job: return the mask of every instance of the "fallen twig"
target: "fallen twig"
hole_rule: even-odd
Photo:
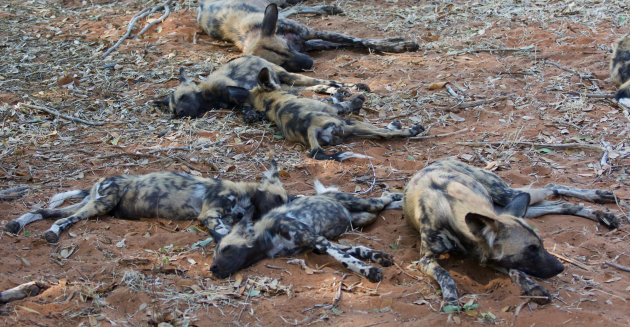
[[[549,64],[560,69],[571,73],[581,78],[585,79],[592,78],[593,76],[589,74],[588,75],[584,75],[573,69],[566,67],[554,62],[546,60],[544,60],[545,65],[546,64]]]
[[[579,149],[592,150],[601,152],[605,152],[605,150],[599,146],[595,145],[579,143],[568,143],[564,144],[548,143],[541,143],[527,142],[521,141],[519,142],[457,142],[456,145],[473,146],[471,147],[480,146],[498,146],[502,145],[519,146],[523,147],[526,146],[531,146],[552,148],[561,149]]]
[[[609,261],[605,261],[606,264],[610,266],[618,269],[623,271],[630,272],[630,267],[620,265],[613,263]]]
[[[171,13],[170,8],[170,4],[171,4],[173,0],[167,0],[164,4],[154,7],[151,13],[157,11],[160,7],[164,7],[165,12],[162,16],[148,23],[136,36],[137,37],[141,35],[145,32],[152,26],[158,23],[160,23],[164,21],[170,14]]]
[[[586,93],[582,93],[574,91],[568,91],[570,92],[565,92],[565,94],[569,95],[586,97],[591,98],[613,98],[616,96],[613,94],[600,94]]]
[[[123,41],[129,37],[135,25],[138,20],[147,16],[154,13],[161,8],[165,8],[165,14],[159,18],[148,23],[137,35],[138,36],[142,34],[151,26],[166,19],[170,13],[169,5],[171,4],[172,0],[167,0],[166,2],[156,6],[152,8],[145,8],[140,11],[133,16],[130,22],[127,30],[125,34],[111,47],[103,54],[103,58],[106,58],[107,56],[121,45]]]
[[[33,109],[44,111],[48,113],[52,114],[60,118],[61,118],[89,125],[96,126],[101,126],[107,124],[104,122],[97,122],[89,121],[74,117],[60,113],[58,111],[44,107],[30,104],[23,103],[19,103],[19,106],[21,106]]]
[[[560,259],[570,263],[580,268],[588,271],[592,271],[592,269],[590,267],[583,264],[579,262],[564,256],[551,252],[549,253]]]
[[[452,132],[440,134],[429,135],[417,136],[408,138],[412,140],[425,139],[429,139],[433,138],[444,137],[459,134],[468,131],[468,128],[465,128],[460,130]]]
[[[505,96],[501,96],[490,99],[467,102],[462,102],[450,107],[442,109],[445,111],[454,111],[452,112],[458,111],[462,109],[479,106],[482,105],[489,104],[507,99],[509,97]]]

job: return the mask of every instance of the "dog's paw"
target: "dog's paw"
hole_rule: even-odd
[[[409,136],[415,136],[419,134],[425,130],[423,126],[418,124],[411,127],[409,129],[411,135]]]
[[[383,277],[382,271],[380,268],[376,267],[370,267],[368,270],[367,274],[364,276],[370,281],[376,283],[381,281]]]
[[[353,84],[351,87],[352,90],[360,91],[371,92],[371,88],[366,84],[362,83],[356,83],[358,84]]]
[[[386,127],[387,129],[392,130],[401,130],[402,128],[402,124],[398,121],[391,121]]]

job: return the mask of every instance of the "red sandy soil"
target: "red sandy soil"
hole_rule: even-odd
[[[189,245],[208,236],[189,227],[200,224],[162,219],[130,221],[103,217],[76,224],[52,246],[39,237],[52,223],[44,220],[30,225],[18,235],[0,235],[0,290],[33,280],[44,280],[52,285],[43,294],[0,306],[0,321],[7,326],[130,326],[168,322],[174,325],[219,326],[327,325],[332,326],[431,326],[449,323],[465,325],[490,324],[524,326],[625,326],[629,325],[630,274],[608,266],[605,260],[630,267],[628,223],[613,231],[591,221],[571,216],[546,216],[530,221],[543,238],[547,249],[571,261],[560,275],[540,282],[556,297],[551,304],[540,306],[530,302],[507,276],[452,255],[441,261],[455,279],[463,303],[471,301],[479,306],[461,314],[442,314],[437,284],[417,270],[419,237],[405,222],[400,211],[385,211],[375,225],[342,236],[341,241],[387,251],[395,255],[396,265],[385,269],[382,283],[372,283],[347,271],[330,257],[309,253],[298,256],[310,269],[305,270],[283,258],[265,260],[224,281],[214,278],[209,271],[214,247],[191,251]],[[273,137],[273,127],[259,126],[269,134],[243,135],[233,142],[231,156],[255,153],[265,165],[268,153],[275,152],[282,169],[281,179],[291,194],[312,194],[313,177],[349,192],[371,191],[362,196],[379,196],[383,190],[401,191],[410,175],[434,160],[453,156],[484,168],[476,153],[500,166],[495,172],[516,187],[553,183],[613,190],[620,200],[629,200],[629,159],[611,160],[611,169],[599,167],[601,152],[579,149],[538,151],[538,147],[509,147],[510,142],[560,143],[577,142],[628,144],[629,123],[616,104],[607,100],[569,98],[563,91],[592,92],[593,83],[609,94],[615,89],[607,75],[611,43],[627,29],[611,19],[585,23],[560,17],[545,24],[528,21],[527,16],[507,18],[492,15],[434,30],[431,24],[411,23],[402,36],[417,37],[422,46],[419,52],[396,54],[371,54],[357,49],[313,53],[315,68],[309,75],[370,85],[373,90],[362,116],[375,124],[385,124],[396,114],[405,126],[418,121],[431,128],[428,135],[465,131],[447,136],[420,140],[371,141],[358,139],[338,148],[372,155],[371,161],[319,162],[307,158],[305,148]],[[3,154],[1,189],[22,183],[35,189],[19,200],[0,201],[0,221],[3,225],[60,191],[89,188],[99,177],[164,170],[177,170],[227,178],[256,180],[264,167],[237,159],[216,171],[205,162],[153,161],[140,165],[121,165],[116,156],[95,161],[94,155],[111,148],[118,125],[94,127],[56,120],[54,135],[44,133],[10,154]],[[127,40],[117,52],[145,51],[146,67],[173,63],[164,69],[176,73],[180,62],[203,62],[208,53],[238,56],[238,50],[201,34],[196,24],[196,4],[188,2],[140,40]],[[130,17],[146,5],[137,1],[121,1],[119,5],[106,7],[101,18],[57,14],[51,24],[62,28],[51,40],[78,37],[83,41],[110,46],[126,29]],[[374,20],[363,24],[360,17],[334,16],[298,19],[312,26],[358,36],[393,36],[401,30],[383,31]],[[144,140],[120,138],[124,153],[132,153],[142,146],[177,147],[199,137],[215,141],[224,136],[215,131],[190,134],[170,131],[163,140],[151,134]],[[452,115],[443,110],[459,103],[445,88],[429,89],[435,82],[449,82],[466,90],[467,102],[507,95],[507,99],[461,110]],[[121,92],[140,92],[144,97],[137,107],[157,98],[158,91],[178,85],[175,76],[157,85],[134,76]],[[416,5],[420,16],[425,2],[381,0],[343,3],[347,13],[365,6],[405,8],[405,16]],[[61,86],[72,82],[72,78],[53,85],[40,99],[54,104],[73,95]],[[45,165],[62,159],[59,173],[89,167],[81,177],[56,176]],[[224,111],[208,115],[199,122],[233,124],[239,120]],[[49,146],[63,137],[79,139],[81,152]],[[535,47],[535,51],[473,51],[451,54],[452,50],[498,47],[508,48]],[[450,6],[436,7],[448,20],[469,2],[456,1]],[[23,100],[23,95],[0,91],[0,102],[12,106]],[[130,113],[143,122],[165,120],[167,113]],[[458,143],[469,141],[506,141],[508,145],[472,147]],[[83,1],[64,1],[53,4],[70,10],[88,6]],[[593,78],[584,78],[542,61],[547,60]],[[36,26],[24,33],[46,35],[48,26]],[[607,205],[627,222],[623,206]],[[10,7],[1,9],[0,17],[16,17]],[[109,95],[96,91],[87,95],[95,100]],[[119,61],[123,67],[134,67],[132,62]],[[111,4],[109,0],[88,5]],[[181,126],[196,124],[186,120]]]

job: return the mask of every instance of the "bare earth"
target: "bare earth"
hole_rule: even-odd
[[[279,138],[273,125],[246,125],[229,110],[216,111],[196,120],[173,120],[150,104],[176,86],[179,67],[184,65],[192,77],[202,78],[225,61],[240,54],[234,47],[201,34],[195,22],[197,1],[175,0],[170,17],[138,38],[128,39],[105,60],[101,55],[123,35],[134,13],[159,3],[151,1],[8,0],[0,4],[0,190],[24,184],[29,192],[17,198],[0,200],[0,225],[46,202],[54,193],[90,187],[99,177],[166,170],[237,180],[257,180],[273,155],[282,166],[281,179],[291,194],[312,194],[313,178],[368,196],[378,196],[384,191],[401,191],[410,176],[430,162],[451,156],[481,167],[494,167],[496,173],[517,187],[555,183],[613,190],[621,204],[608,206],[627,223],[613,232],[594,222],[570,216],[547,216],[530,221],[544,239],[547,249],[564,259],[566,271],[541,283],[556,296],[552,304],[541,306],[531,303],[508,277],[453,256],[442,261],[457,283],[462,300],[474,308],[461,314],[441,313],[438,285],[417,270],[419,238],[398,211],[386,211],[375,225],[343,235],[341,242],[358,243],[394,254],[397,265],[384,269],[384,280],[376,285],[347,271],[330,257],[308,253],[297,257],[305,261],[306,269],[286,258],[268,259],[226,280],[216,280],[209,272],[214,245],[195,251],[189,246],[207,237],[199,223],[164,219],[129,221],[104,217],[76,224],[52,246],[40,238],[52,221],[33,223],[18,235],[0,234],[0,290],[33,280],[51,284],[44,294],[0,306],[0,322],[7,326],[137,326],[165,322],[179,326],[283,326],[287,325],[374,326],[428,326],[445,324],[539,326],[625,326],[629,325],[630,274],[607,265],[606,261],[630,267],[628,212],[630,161],[628,154],[630,120],[610,98],[586,97],[568,93],[609,94],[615,91],[607,69],[613,41],[630,28],[628,1],[464,1],[440,2],[401,0],[338,1],[347,16],[297,17],[310,26],[365,37],[403,37],[418,40],[422,47],[415,53],[375,54],[357,49],[312,53],[316,64],[311,76],[369,84],[373,90],[362,112],[354,117],[383,127],[395,117],[406,126],[422,122],[430,135],[451,134],[433,138],[387,141],[354,140],[331,150],[350,150],[371,155],[373,160],[356,159],[341,163],[312,161],[303,147]],[[61,118],[29,105],[53,109],[63,114],[104,125],[96,126]],[[543,145],[581,142],[592,147]],[[141,18],[132,36],[148,22]]]

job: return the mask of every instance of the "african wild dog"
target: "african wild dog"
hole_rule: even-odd
[[[53,197],[49,208],[35,210],[7,223],[5,230],[12,233],[16,233],[27,224],[46,218],[59,218],[43,235],[48,242],[53,243],[58,241],[60,233],[78,221],[99,215],[110,214],[118,218],[131,219],[158,217],[182,220],[196,219],[203,223],[214,238],[220,238],[228,233],[232,225],[244,217],[257,218],[274,208],[287,202],[288,196],[279,179],[276,163],[272,161],[271,167],[260,182],[236,182],[215,178],[204,178],[176,172],[158,172],[141,175],[122,175],[100,179],[89,191],[81,190],[64,192]],[[82,198],[82,202],[60,209],[54,209],[68,198]]]
[[[328,88],[340,88],[345,87],[357,90],[366,91],[370,90],[366,84],[348,84],[331,80],[323,80],[288,72],[283,68],[257,56],[248,55],[233,59],[213,72],[203,81],[197,84],[186,76],[184,69],[180,68],[179,85],[172,94],[157,103],[168,106],[172,117],[200,117],[208,111],[221,108],[230,109],[238,105],[230,96],[227,90],[228,86],[238,86],[249,90],[254,88],[258,83],[257,78],[258,73],[264,68],[268,69],[274,82],[292,87],[297,86],[313,86],[317,92],[329,91]]]
[[[619,87],[615,97],[618,102],[628,108],[630,108],[630,32],[617,41],[610,64],[611,74],[612,79]]]
[[[301,52],[312,50],[324,50],[345,45],[372,49],[378,51],[395,52],[416,51],[420,46],[416,43],[399,38],[383,39],[364,39],[347,36],[338,33],[314,30],[298,22],[284,18],[278,19],[278,7],[263,0],[246,1],[242,0],[201,0],[197,20],[203,31],[211,37],[232,42],[246,54],[256,55],[281,66],[290,71],[300,71],[310,69],[313,64],[312,59]]]
[[[349,228],[363,226],[373,223],[378,217],[377,212],[400,202],[401,194],[384,194],[379,198],[359,198],[351,194],[341,192],[333,188],[325,188],[316,180],[316,190],[319,195],[300,197],[285,205],[272,210],[255,223],[250,220],[242,219],[227,236],[220,240],[216,248],[213,262],[210,269],[216,277],[224,278],[265,258],[280,256],[292,256],[312,249],[320,254],[326,253],[342,263],[344,267],[364,276],[374,283],[382,279],[381,268],[370,266],[358,259],[368,259],[385,267],[393,265],[393,257],[389,254],[360,246],[349,246],[331,242],[327,239],[337,238]]]
[[[336,145],[351,137],[375,138],[412,137],[424,130],[422,126],[415,125],[408,129],[402,131],[400,122],[393,122],[386,128],[378,128],[370,124],[355,120],[343,119],[338,116],[339,108],[316,100],[297,96],[286,91],[282,91],[272,78],[268,69],[263,68],[258,75],[258,86],[251,91],[238,87],[228,87],[228,90],[233,98],[243,104],[249,105],[258,112],[264,112],[268,120],[273,121],[279,128],[283,136],[288,140],[298,142],[308,146],[310,151],[310,157],[319,160],[335,160],[340,161],[354,157],[366,157],[349,152],[340,152],[332,154],[326,154],[320,145]],[[361,105],[364,98],[360,93]]]
[[[547,214],[564,214],[580,216],[601,222],[611,228],[618,227],[618,218],[612,214],[561,201],[543,201],[547,197],[553,195],[566,195],[599,203],[614,202],[614,196],[610,191],[580,189],[551,184],[539,189],[512,189],[494,173],[453,160],[445,160],[436,162],[421,170],[412,177],[405,188],[403,202],[403,213],[407,221],[421,233],[421,258],[419,264],[422,271],[436,280],[441,288],[444,304],[458,307],[458,297],[455,283],[449,273],[438,264],[437,259],[440,254],[450,252],[463,252],[482,263],[486,262],[504,271],[507,269],[511,278],[524,289],[527,294],[537,296],[541,303],[550,301],[550,293],[526,275],[542,278],[549,278],[562,272],[564,267],[556,258],[544,249],[542,239],[521,217],[531,218]]]

